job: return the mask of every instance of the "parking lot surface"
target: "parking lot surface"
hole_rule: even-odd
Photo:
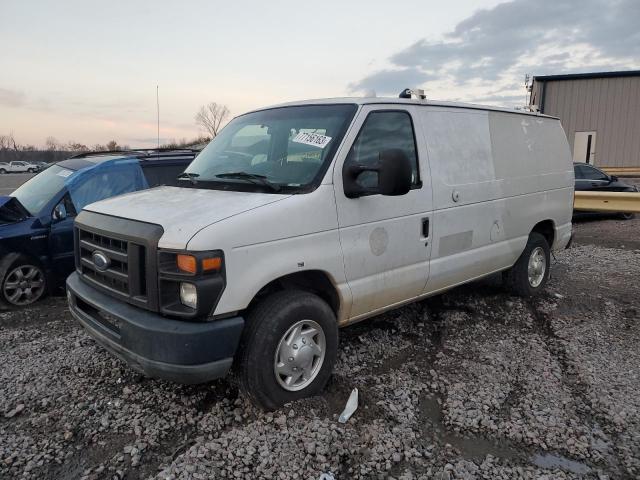
[[[577,221],[573,248],[556,254],[549,287],[543,296],[529,301],[505,294],[498,277],[483,280],[342,330],[339,362],[324,395],[289,405],[274,413],[262,413],[239,395],[232,378],[198,386],[183,386],[141,377],[98,347],[70,317],[63,297],[51,297],[37,307],[0,314],[0,478],[89,478],[282,478],[317,478],[330,471],[335,478],[464,478],[631,479],[640,477],[640,257],[640,220],[595,219]],[[353,387],[360,389],[359,408],[346,425],[336,422]]]
[[[6,174],[0,174],[0,195],[8,195],[25,182],[36,174],[28,173],[8,173]]]

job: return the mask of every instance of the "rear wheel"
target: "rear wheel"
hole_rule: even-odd
[[[35,170],[33,168],[29,168],[28,171],[28,173],[34,173]]]
[[[38,264],[27,257],[20,255],[16,257],[15,254],[4,259],[0,267],[0,276],[2,279],[0,299],[5,305],[19,307],[30,305],[42,298],[46,291],[46,279],[44,270]]]
[[[323,389],[331,374],[337,354],[338,330],[335,315],[327,303],[312,293],[291,290],[278,292],[268,297],[253,308],[247,317],[247,323],[237,359],[241,389],[254,403],[267,410],[273,410],[291,401],[317,394]]]
[[[524,250],[512,268],[506,272],[505,276],[506,282],[510,289],[516,294],[522,296],[534,296],[539,294],[544,288],[549,278],[550,256],[550,248],[544,236],[536,232],[532,232],[530,235]]]
[[[3,168],[0,168],[0,174],[6,174],[7,172],[7,170]]]

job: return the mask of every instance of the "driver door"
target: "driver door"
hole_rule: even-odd
[[[342,148],[336,162],[333,174],[340,237],[344,258],[345,273],[353,298],[349,319],[356,320],[369,314],[406,301],[421,295],[428,278],[431,247],[430,236],[431,229],[432,201],[426,149],[423,142],[416,141],[420,131],[417,124],[419,120],[413,106],[383,105],[367,105],[361,109],[345,141],[346,148]],[[399,196],[372,195],[350,198],[345,195],[342,176],[345,163],[376,163],[380,150],[401,148],[413,164],[412,188],[407,194]],[[367,172],[367,176],[360,176],[357,181],[377,183],[376,172]]]

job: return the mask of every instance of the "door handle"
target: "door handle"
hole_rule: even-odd
[[[428,238],[429,236],[430,223],[429,218],[423,218],[422,221],[422,235],[424,238]]]

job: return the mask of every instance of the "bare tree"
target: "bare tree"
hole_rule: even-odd
[[[76,152],[80,153],[89,151],[89,149],[86,145],[72,141],[69,141],[67,146],[66,147],[67,150],[72,152]]]
[[[0,151],[6,151],[10,149],[10,144],[9,135],[0,135]]]
[[[196,124],[204,128],[211,138],[215,138],[220,130],[222,125],[229,116],[230,112],[227,106],[214,102],[213,102],[201,107],[195,116],[195,120]]]
[[[115,151],[120,149],[118,148],[120,148],[115,140],[110,140],[106,145],[106,150],[111,151]]]
[[[21,160],[23,156],[22,152],[24,147],[17,143],[14,136],[13,132],[11,132],[7,135],[0,136],[0,150],[4,151],[5,161]]]
[[[207,136],[198,136],[198,137],[191,139],[182,138],[181,140],[172,139],[168,142],[162,145],[161,144],[161,148],[172,148],[176,149],[183,148],[188,148],[202,144],[208,143],[212,139]]]
[[[46,147],[46,150],[51,152],[56,151],[61,149],[61,146],[55,137],[49,135],[46,139],[45,143]]]
[[[9,150],[18,151],[20,148],[16,141],[14,137],[13,132],[11,132],[7,135],[0,135],[0,150]]]

